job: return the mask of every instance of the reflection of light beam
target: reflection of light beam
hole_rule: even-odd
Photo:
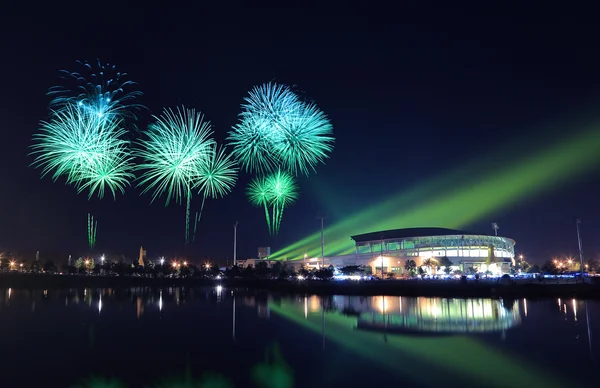
[[[524,298],[523,300],[524,312],[525,317],[527,317],[528,313],[527,306],[527,300]]]
[[[163,305],[162,289],[161,291],[160,289],[159,302],[159,311],[162,311]]]
[[[522,198],[552,187],[589,170],[595,166],[600,157],[600,132],[595,127],[560,142],[537,153],[526,155],[498,171],[481,171],[481,162],[425,184],[344,219],[327,228],[324,232],[329,242],[325,247],[325,254],[329,255],[354,252],[349,236],[370,231],[429,225],[443,226],[451,228],[460,228],[485,216],[491,212],[499,210]],[[285,258],[294,259],[303,257],[304,253],[313,256],[320,254],[320,231],[273,253],[271,258],[280,259]]]
[[[574,321],[577,321],[577,311],[576,300],[574,299],[573,298],[572,302],[574,318]]]
[[[464,336],[432,337],[416,337],[397,335],[388,335],[386,344],[381,342],[379,333],[355,330],[356,318],[347,317],[336,313],[324,313],[325,323],[313,315],[304,320],[297,307],[286,301],[282,301],[279,305],[269,304],[272,311],[316,333],[322,332],[324,325],[328,327],[328,338],[339,345],[371,359],[388,368],[391,372],[406,376],[419,375],[419,385],[432,386],[441,384],[440,375],[447,381],[453,381],[458,387],[462,381],[465,386],[471,386],[474,381],[485,382],[487,386],[495,386],[499,387],[512,386],[516,380],[523,386],[537,386],[558,387],[565,386],[565,382],[559,380],[549,372],[542,372],[527,362],[506,354],[499,349],[480,344],[477,340]],[[502,374],[495,373],[499,368],[503,370]],[[403,355],[407,362],[400,360]]]
[[[101,293],[99,297],[98,308],[98,312],[101,313],[102,307],[102,296]]]

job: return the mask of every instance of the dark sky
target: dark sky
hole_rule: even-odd
[[[339,197],[345,211],[356,211],[429,177],[439,176],[509,144],[534,144],[551,136],[544,123],[591,113],[600,96],[598,30],[587,10],[550,9],[537,7],[475,8],[423,3],[420,9],[357,8],[343,2],[340,7],[272,8],[228,3],[222,9],[165,2],[160,7],[122,2],[112,7],[109,3],[78,2],[71,6],[24,4],[22,9],[4,8],[0,20],[0,78],[0,131],[2,142],[0,157],[0,248],[14,251],[77,254],[87,249],[86,214],[91,211],[98,219],[98,250],[135,255],[142,244],[151,258],[183,252],[184,207],[153,203],[135,187],[116,199],[91,200],[60,182],[54,183],[29,166],[32,161],[28,148],[39,121],[48,117],[46,89],[60,82],[58,70],[75,68],[76,59],[109,61],[130,74],[144,94],[142,101],[153,113],[182,104],[202,110],[214,125],[217,140],[222,141],[237,118],[241,101],[252,86],[273,80],[299,87],[328,114],[334,126],[336,145],[330,160],[318,168],[318,180],[301,179],[301,199],[285,213],[280,237],[269,238],[262,212],[246,203],[243,190],[250,177],[244,173],[231,196],[207,202],[199,230],[199,242],[189,251],[193,256],[232,257],[232,226],[237,219],[239,257],[254,255],[258,246],[282,247],[318,229],[317,212],[327,213],[331,197]],[[586,255],[595,256],[599,250],[600,211],[597,205],[599,168],[579,179],[515,204],[467,227],[472,231],[490,233],[490,220],[500,223],[502,233],[517,240],[517,249],[539,263],[552,255],[574,254],[577,248],[573,216],[582,217]]]

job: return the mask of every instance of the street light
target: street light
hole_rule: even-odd
[[[183,264],[185,266],[187,266],[188,262],[187,264],[187,261],[184,261]]]
[[[161,267],[162,266],[164,265],[164,261],[165,261],[164,257],[161,257],[160,260]]]

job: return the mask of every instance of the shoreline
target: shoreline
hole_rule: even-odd
[[[294,281],[247,279],[237,279],[159,278],[65,275],[29,274],[9,274],[0,274],[0,288],[51,289],[78,288],[114,288],[147,287],[212,287],[219,285],[230,288],[241,288],[296,294],[373,296],[377,295],[425,297],[484,298],[555,298],[600,299],[600,284],[549,284],[539,283],[506,285],[483,282],[462,284],[458,282],[411,280],[390,280],[357,282],[353,281]]]

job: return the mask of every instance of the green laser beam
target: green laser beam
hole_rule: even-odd
[[[415,187],[394,196],[388,200],[352,215],[330,226],[325,229],[325,255],[347,254],[355,251],[349,236],[372,231],[421,226],[441,226],[451,228],[460,228],[485,216],[505,208],[523,199],[568,182],[596,167],[600,159],[600,133],[596,125],[563,141],[537,151],[533,150],[529,155],[515,156],[515,160],[493,172],[485,173],[477,163]],[[320,255],[320,232],[316,232],[272,254],[272,259],[301,259],[306,252],[310,257]]]

